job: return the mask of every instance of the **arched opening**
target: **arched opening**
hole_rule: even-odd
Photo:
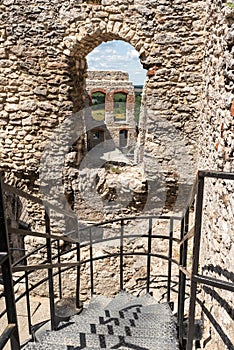
[[[96,91],[91,94],[92,108],[92,118],[97,121],[104,121],[105,119],[105,93],[100,91]]]
[[[95,154],[103,160],[102,170],[97,172],[97,179],[92,188],[98,189],[98,196],[105,199],[112,187],[106,189],[107,195],[101,192],[105,190],[101,181],[107,176],[107,183],[109,183],[111,177],[109,168],[112,172],[113,164],[119,168],[127,166],[125,171],[130,173],[135,150],[135,146],[137,142],[136,135],[135,108],[135,92],[134,83],[139,87],[140,83],[142,89],[145,78],[145,72],[142,68],[139,58],[139,54],[132,45],[113,34],[103,34],[95,36],[95,40],[90,40],[90,37],[78,43],[79,50],[74,48],[74,92],[73,97],[74,101],[75,111],[83,109],[77,107],[82,105],[82,100],[86,106],[80,120],[83,124],[85,149],[75,166],[77,169],[81,169],[86,160]],[[82,219],[87,220],[101,220],[105,215],[106,208],[99,211],[99,206],[91,207],[89,202],[85,203],[87,195],[79,192],[78,188],[83,188],[87,187],[87,192],[91,185],[83,183],[79,185],[79,179],[72,182],[71,171],[69,172],[69,181],[72,185],[67,185],[68,191],[73,191],[74,209]],[[137,70],[132,61],[137,62],[142,75],[141,81],[134,81],[135,78],[127,68],[131,67],[133,72]],[[82,171],[82,175],[87,170],[86,179],[86,183],[95,170],[90,162],[89,165]],[[107,52],[100,49],[100,45],[108,45],[112,45],[112,48],[108,47]],[[99,159],[95,159],[92,164],[97,164]],[[116,66],[111,66],[116,60],[118,61]],[[141,172],[139,171],[140,182],[143,181],[141,177]],[[120,204],[117,203],[116,207],[118,212]],[[88,58],[91,54],[93,57],[93,61]],[[117,47],[121,41],[120,49]],[[76,151],[81,153],[80,148]],[[96,50],[96,57],[93,56]],[[143,194],[145,197],[145,189]],[[128,200],[132,203],[131,199]]]
[[[114,94],[114,107],[113,111],[114,115],[114,120],[117,121],[122,121],[126,120],[126,112],[127,98],[127,94],[122,92],[117,92],[115,93]]]

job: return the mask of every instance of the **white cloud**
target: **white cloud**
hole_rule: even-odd
[[[127,55],[126,55],[128,59],[133,60],[138,59],[139,61],[139,53],[135,50],[131,49],[133,50],[128,50],[127,53]]]
[[[130,81],[137,85],[143,84],[145,79],[145,71],[140,63],[139,58],[139,53],[129,44],[125,42],[121,41],[109,41],[111,42],[104,43],[100,45],[95,49],[87,56],[88,68],[92,70],[120,70],[128,72],[130,77]]]

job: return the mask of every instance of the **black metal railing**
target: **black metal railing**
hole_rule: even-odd
[[[6,225],[5,210],[3,202],[2,189],[2,184],[0,181],[0,243],[1,241],[0,257],[1,273],[5,291],[5,301],[7,317],[7,325],[1,336],[0,340],[0,344],[1,350],[7,343],[10,339],[12,349],[19,350],[20,348],[19,338],[18,325],[16,310],[13,284],[11,264],[10,255],[9,244]]]
[[[178,332],[180,344],[184,345],[183,334],[183,324],[185,300],[185,287],[188,280],[190,281],[189,305],[188,320],[188,332],[186,344],[186,350],[192,350],[195,331],[195,319],[197,299],[197,291],[198,283],[202,286],[212,286],[224,290],[234,292],[234,283],[206,276],[199,275],[200,253],[200,249],[202,232],[203,210],[205,178],[209,178],[227,180],[234,180],[234,174],[214,171],[199,171],[197,176],[196,195],[196,203],[195,214],[194,229],[188,231],[189,223],[189,207],[186,211],[183,220],[183,224],[184,228],[181,233],[180,250],[180,260],[179,271],[180,269],[179,282],[180,287],[179,290],[178,315]],[[193,251],[191,272],[187,269],[188,248],[188,241],[193,239]]]
[[[29,334],[32,334],[37,326],[32,324],[30,305],[30,293],[43,283],[48,282],[48,292],[50,299],[50,311],[51,329],[55,330],[57,326],[55,315],[54,279],[58,278],[58,293],[60,300],[63,296],[63,272],[76,269],[76,280],[75,284],[76,305],[80,307],[80,282],[83,265],[89,265],[90,273],[90,296],[96,292],[96,282],[94,276],[95,264],[107,258],[114,258],[119,259],[119,290],[125,289],[125,270],[125,257],[146,256],[146,266],[145,289],[148,293],[152,291],[152,283],[151,268],[154,258],[163,259],[167,264],[166,300],[171,302],[172,284],[172,263],[178,267],[178,280],[176,293],[178,294],[177,316],[178,334],[181,349],[192,350],[194,335],[195,311],[197,296],[197,284],[214,286],[225,290],[234,291],[234,284],[232,283],[203,276],[198,273],[203,205],[204,181],[205,177],[234,180],[234,174],[213,172],[199,172],[191,201],[182,216],[144,216],[120,218],[91,225],[78,231],[78,225],[76,217],[72,212],[68,212],[5,184],[1,184],[1,227],[0,236],[1,242],[7,239],[9,233],[35,237],[44,238],[46,242],[26,254],[12,265],[10,263],[10,256],[9,245],[1,246],[1,254],[3,261],[7,255],[9,275],[4,274],[2,268],[3,282],[5,290],[0,297],[7,296],[11,289],[10,296],[6,309],[0,314],[0,318],[6,313],[12,313],[8,319],[9,327],[0,339],[0,349],[3,349],[9,338],[13,342],[12,349],[17,350],[20,346],[17,331],[17,321],[15,303],[25,297],[27,306]],[[38,204],[44,212],[45,226],[45,233],[27,230],[15,229],[7,226],[4,211],[4,200],[3,195],[4,191],[13,193],[18,196]],[[69,236],[60,235],[52,232],[50,223],[51,211],[59,213],[70,219],[73,223],[73,229]],[[127,250],[126,241],[141,237],[147,240],[146,251]],[[115,241],[115,250],[99,256],[95,255],[95,248],[100,243],[104,244]],[[189,297],[188,338],[184,340],[184,327],[185,301]],[[156,252],[154,248],[156,240],[163,240],[168,242],[168,248],[167,253]],[[168,222],[168,232],[155,232],[154,221]],[[46,254],[46,259],[36,264],[30,264],[31,259],[36,252]],[[37,282],[32,282],[33,273],[41,270],[47,271],[47,275]],[[25,281],[25,290],[14,298],[14,286],[22,282]],[[190,272],[188,266],[188,251],[192,250],[187,246],[193,240],[193,252]],[[194,224],[190,224],[191,210],[195,198],[196,205]],[[63,258],[72,252],[75,256],[75,261],[63,262]],[[137,220],[144,221],[145,225],[143,231],[137,231]],[[70,248],[61,252],[60,241],[70,244]],[[89,252],[89,258],[81,259],[81,251],[88,248]],[[103,235],[106,231],[113,230],[113,226],[117,227],[111,237]],[[132,233],[129,229],[130,223],[136,223],[136,230]],[[21,277],[12,277],[15,272],[22,272]],[[177,246],[179,250],[179,257],[174,255]]]

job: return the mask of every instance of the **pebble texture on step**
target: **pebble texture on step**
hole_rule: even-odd
[[[59,350],[73,350],[90,349],[94,350],[103,349],[116,349],[155,350],[177,350],[178,348],[174,319],[171,310],[167,304],[156,304],[154,298],[148,295],[138,298],[124,292],[121,292],[112,300],[97,296],[92,299],[90,304],[85,308],[81,314],[71,317],[69,321],[60,323],[58,331],[47,331],[38,337],[38,343],[29,343],[23,350],[40,350],[44,349]]]

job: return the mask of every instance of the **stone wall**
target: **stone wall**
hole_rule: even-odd
[[[203,52],[203,1],[193,2],[185,0],[172,4],[166,1],[148,1],[143,4],[140,0],[122,1],[103,0],[101,5],[89,4],[84,1],[54,2],[37,0],[33,4],[27,0],[5,0],[0,4],[1,16],[1,60],[0,64],[1,74],[0,84],[1,112],[0,123],[2,127],[1,138],[1,167],[8,172],[8,178],[15,182],[25,183],[35,191],[38,187],[39,168],[45,147],[54,147],[53,160],[53,169],[47,165],[47,169],[54,174],[43,176],[43,184],[48,177],[56,179],[54,188],[61,188],[61,164],[64,164],[64,155],[73,144],[76,137],[77,163],[78,165],[86,152],[84,138],[84,115],[80,112],[75,119],[70,119],[72,113],[82,111],[85,101],[85,83],[87,66],[86,55],[103,42],[115,39],[127,41],[138,51],[141,63],[148,72],[144,90],[144,103],[142,108],[138,146],[140,162],[146,153],[145,171],[149,179],[160,173],[160,184],[166,197],[171,185],[176,182],[175,188],[181,187],[184,182],[191,184],[196,170],[197,140],[199,133],[198,124],[202,83],[201,67]],[[60,142],[55,135],[49,146],[48,141],[56,132],[60,134]],[[68,128],[76,130],[77,134],[69,137]],[[151,173],[152,164],[156,164],[154,174]],[[152,193],[158,185],[152,184]],[[146,139],[149,145],[144,148]],[[189,170],[184,172],[185,164]],[[159,196],[151,199],[157,200]]]
[[[216,1],[207,1],[207,13],[205,30],[206,36],[203,74],[204,78],[204,85],[201,127],[202,138],[200,145],[200,157],[199,168],[208,169],[221,171],[234,172],[233,154],[234,148],[234,138],[233,109],[234,92],[233,77],[234,10],[226,4]],[[201,270],[205,274],[225,281],[234,282],[233,276],[234,256],[234,238],[233,234],[234,220],[234,181],[228,181],[207,179],[205,187],[205,200],[204,204],[205,212],[203,220],[202,242]],[[234,328],[233,313],[234,304],[232,293],[209,287],[204,287],[202,298],[205,300],[204,308],[205,314],[205,332],[203,345],[205,349],[233,349],[234,345],[233,326]]]
[[[181,189],[175,196],[182,198],[188,185],[192,183],[196,168],[197,148],[199,143],[199,167],[229,171],[233,171],[233,116],[234,112],[233,69],[233,10],[218,0],[199,1],[193,2],[186,0],[170,2],[166,0],[146,0],[143,5],[141,0],[102,0],[100,4],[92,4],[77,0],[64,1],[34,0],[2,0],[0,6],[0,116],[1,134],[0,139],[1,167],[5,172],[9,182],[14,182],[35,192],[39,189],[39,167],[46,156],[53,160],[54,168],[48,167],[52,189],[60,187],[62,177],[64,158],[76,141],[77,166],[85,156],[84,115],[87,70],[86,55],[103,42],[115,39],[127,41],[139,52],[139,59],[147,72],[140,119],[138,143],[138,162],[144,161],[145,171],[151,186],[151,193],[155,193],[158,187],[162,188],[163,196],[172,196],[172,190]],[[203,231],[203,250],[201,258],[201,268],[206,273],[233,281],[233,258],[234,254],[233,227],[233,185],[226,181],[214,183],[209,180],[206,195]],[[233,349],[233,301],[230,294],[208,288],[202,293],[207,311],[205,319],[212,313],[206,324],[203,349]],[[152,200],[160,202],[159,192]],[[69,137],[68,129],[74,131]],[[50,153],[50,144],[55,148]],[[218,332],[222,336],[223,342],[218,337]],[[175,209],[174,202],[170,209]]]

